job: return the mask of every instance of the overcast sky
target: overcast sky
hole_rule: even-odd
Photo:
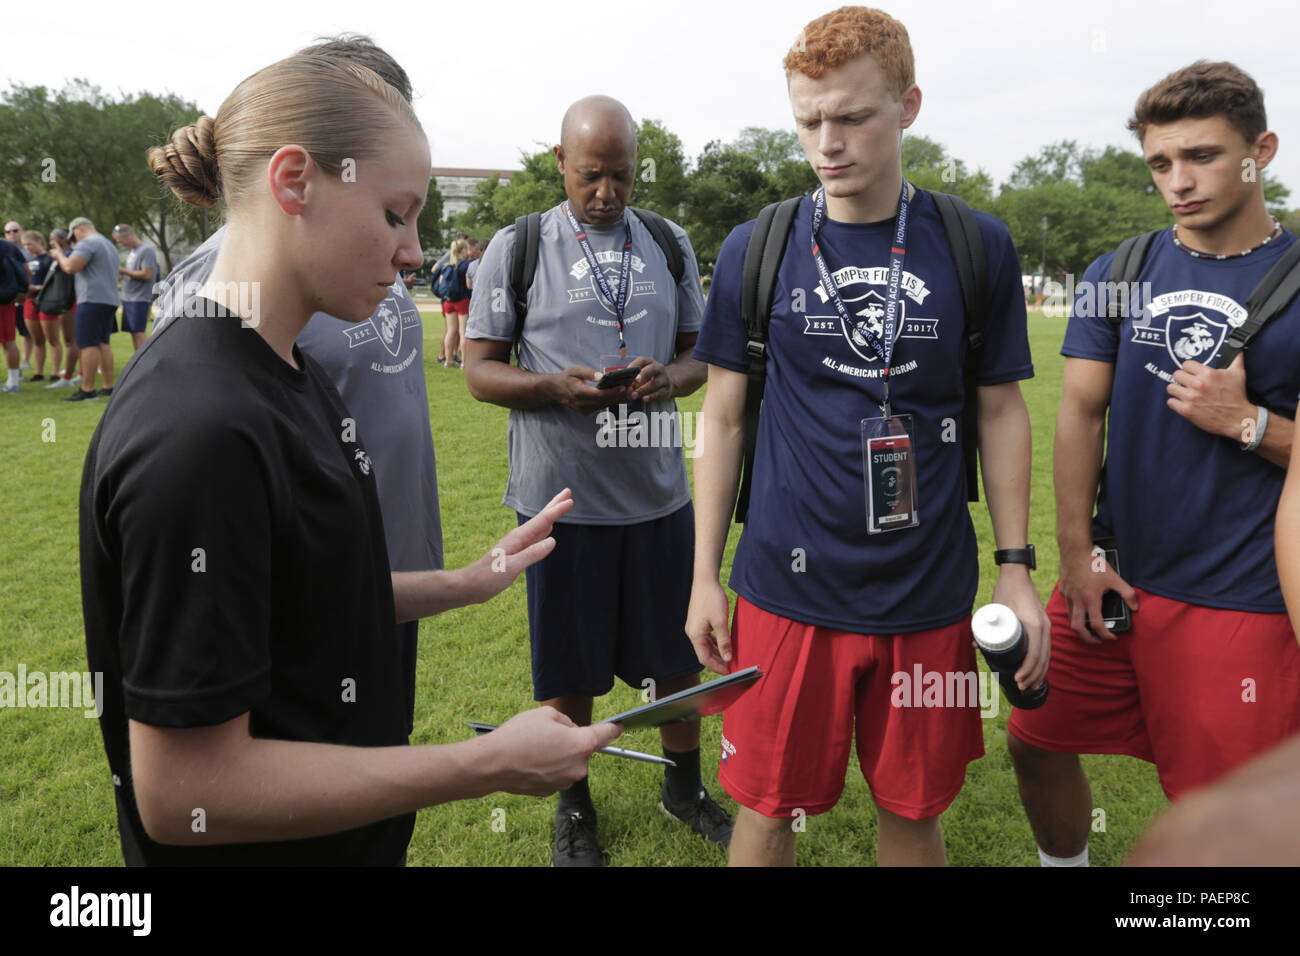
[[[412,75],[418,113],[430,138],[434,165],[517,169],[519,152],[554,143],[565,106],[587,93],[607,93],[624,101],[638,119],[658,119],[681,138],[688,156],[695,157],[710,139],[732,140],[744,126],[793,127],[780,62],[804,23],[832,8],[825,0],[550,2],[385,3],[381,0],[308,0],[296,3],[236,0],[159,6],[104,0],[63,0],[55,22],[43,13],[9,11],[2,82],[56,86],[80,76],[111,92],[174,91],[212,115],[240,79],[321,36],[349,30],[370,35]],[[1271,129],[1279,133],[1282,149],[1271,171],[1294,191],[1289,205],[1300,206],[1300,116],[1300,73],[1294,65],[1300,10],[1293,0],[1156,0],[1138,3],[1113,0],[892,0],[884,8],[907,25],[924,103],[914,131],[942,142],[953,155],[1003,181],[1018,160],[1050,142],[1073,137],[1088,146],[1137,148],[1124,126],[1138,94],[1163,75],[1198,58],[1230,59],[1254,76],[1265,92]]]

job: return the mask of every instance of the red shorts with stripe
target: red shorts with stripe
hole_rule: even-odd
[[[1033,711],[1013,710],[1008,729],[1026,743],[1054,752],[1124,754],[1155,763],[1163,789],[1171,800],[1214,779],[1300,730],[1300,650],[1286,614],[1253,613],[1196,606],[1138,590],[1139,610],[1133,614],[1133,630],[1101,645],[1086,644],[1069,628],[1068,611],[1058,585],[1046,609],[1053,624],[1048,703]]]
[[[17,306],[13,303],[6,305],[0,305],[0,343],[6,343],[15,341],[16,333]]]
[[[969,619],[947,627],[903,635],[864,635],[799,623],[765,611],[738,597],[732,628],[733,670],[758,664],[765,675],[725,712],[719,782],[740,804],[772,818],[790,818],[796,809],[810,815],[827,811],[840,799],[855,728],[859,766],[878,805],[914,821],[938,815],[954,801],[964,782],[966,764],[984,755],[978,692],[925,705],[910,684],[915,673],[969,675],[973,687],[977,670]]]

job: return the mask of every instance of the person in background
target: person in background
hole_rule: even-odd
[[[115,329],[116,312],[119,303],[117,283],[120,263],[116,249],[111,242],[99,233],[91,220],[85,217],[77,217],[69,225],[68,230],[77,245],[69,254],[60,245],[53,248],[51,253],[63,271],[75,275],[78,307],[75,316],[76,344],[81,351],[83,375],[80,389],[66,401],[93,401],[99,396],[94,386],[97,374],[102,371],[103,395],[110,396],[114,387],[114,364],[110,338]]]
[[[113,239],[128,251],[126,264],[118,269],[122,282],[122,297],[123,328],[132,335],[133,351],[138,351],[146,338],[155,277],[157,273],[157,255],[153,246],[141,240],[131,226],[119,223],[113,230]]]
[[[34,230],[27,230],[22,233],[22,245],[29,255],[30,282],[27,297],[24,303],[24,318],[34,341],[34,374],[27,380],[35,382],[43,381],[47,344],[51,363],[51,379],[57,378],[63,355],[59,316],[39,312],[36,301],[36,295],[44,284],[53,264],[53,259],[47,251],[41,232]]]
[[[56,364],[52,369],[51,377],[53,381],[44,387],[48,389],[73,388],[81,382],[81,376],[77,371],[80,358],[80,351],[76,345],[75,334],[75,318],[76,306],[74,301],[72,308],[59,316],[59,327],[64,345],[64,365],[62,375]],[[60,245],[69,249],[69,236],[66,230],[59,228],[51,231],[49,239],[49,249]],[[51,266],[51,270],[60,270],[56,260]]]
[[[453,242],[449,254],[448,264],[455,267],[455,274],[451,288],[444,301],[444,313],[447,317],[447,325],[442,350],[445,357],[445,365],[449,368],[462,368],[460,349],[464,336],[470,301],[470,295],[466,283],[466,276],[472,257],[472,247],[469,238],[459,238]]]

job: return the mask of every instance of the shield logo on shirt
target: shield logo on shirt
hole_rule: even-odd
[[[1177,367],[1186,361],[1193,360],[1208,365],[1217,353],[1226,336],[1227,330],[1226,323],[1215,321],[1198,312],[1188,316],[1169,316],[1166,335],[1166,346]]]
[[[602,270],[610,292],[618,301],[621,276],[621,263],[619,266],[607,265]],[[616,314],[616,310],[606,299],[593,275],[589,280],[593,297],[604,309],[608,313],[612,315]]]
[[[880,340],[884,335],[885,299],[873,290],[860,297],[844,300],[849,313],[849,323],[841,317],[841,326],[846,339],[856,354],[867,362],[877,361],[877,356],[864,334],[868,333]],[[903,307],[900,301],[896,323],[894,339],[896,343],[903,328]]]
[[[378,333],[379,337],[387,351],[396,358],[399,354],[402,340],[402,321],[399,307],[395,297],[390,297],[384,300],[370,319],[372,325]]]

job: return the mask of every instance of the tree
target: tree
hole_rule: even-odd
[[[172,95],[134,94],[115,100],[84,80],[75,80],[53,95],[47,88],[16,86],[0,95],[0,138],[10,150],[10,160],[0,164],[0,200],[29,226],[46,231],[84,214],[106,233],[115,223],[127,223],[158,248],[164,271],[171,269],[173,248],[196,244],[204,235],[205,211],[181,202],[165,190],[146,164],[147,149],[165,142],[175,129],[192,123],[201,113],[195,104]]]
[[[1144,160],[1140,155],[1111,146],[1102,151],[1082,149],[1072,140],[1044,146],[1038,155],[1021,160],[1000,192],[993,210],[1009,227],[1025,273],[1037,273],[1045,264],[1047,274],[1080,274],[1095,258],[1115,248],[1126,237],[1168,225],[1173,221],[1164,200],[1154,186]]]
[[[734,145],[739,151],[753,155],[761,171],[770,176],[787,163],[793,161],[801,163],[805,162],[804,154],[796,133],[792,130],[757,127],[745,127]]]
[[[755,155],[739,148],[736,144],[724,145],[717,140],[706,145],[690,176],[686,221],[683,225],[690,237],[703,272],[710,273],[723,241],[732,228],[755,217],[769,198],[770,180],[763,172]]]
[[[435,178],[431,176],[429,182],[425,203],[419,215],[417,229],[420,245],[427,259],[429,251],[440,250],[443,246],[442,217],[443,198],[438,188]]]
[[[966,200],[973,207],[991,212],[994,203],[992,178],[982,169],[971,172],[963,161],[952,157],[943,145],[923,136],[907,135],[903,140],[901,153],[903,170],[907,179],[916,187],[955,194]]]
[[[687,197],[687,183],[688,165],[680,138],[666,129],[660,121],[644,119],[638,132],[638,149],[636,179],[632,200],[634,204],[654,211],[675,221],[682,217],[682,209]]]

